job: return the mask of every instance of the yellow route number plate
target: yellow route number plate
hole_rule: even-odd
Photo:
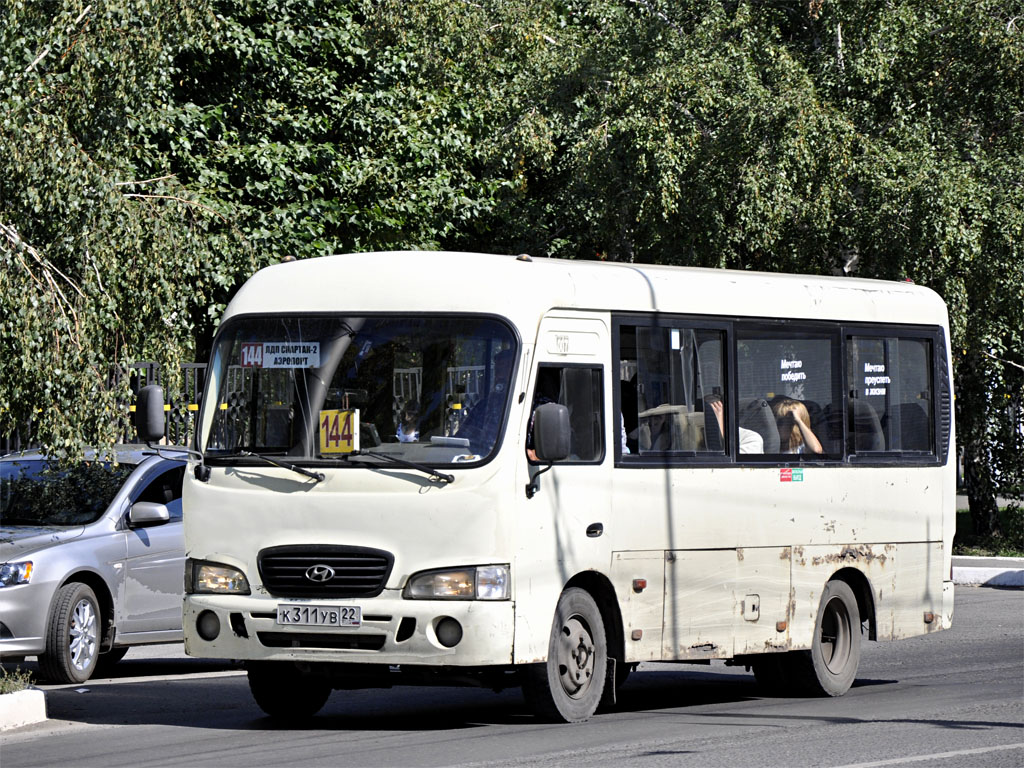
[[[353,410],[323,410],[319,412],[319,454],[339,454],[359,452],[359,412],[357,408]]]

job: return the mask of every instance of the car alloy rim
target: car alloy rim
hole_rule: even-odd
[[[71,661],[76,670],[83,671],[89,667],[96,653],[97,643],[97,618],[91,602],[83,598],[76,604],[71,618],[70,635],[70,643]]]

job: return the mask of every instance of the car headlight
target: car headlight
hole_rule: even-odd
[[[10,586],[29,583],[33,569],[33,561],[23,561],[25,562],[7,563],[0,565],[0,588]]]
[[[495,600],[507,600],[510,596],[509,565],[489,565],[451,569],[441,569],[422,572],[412,575],[403,591],[403,596],[407,599]]]
[[[238,569],[223,564],[190,559],[186,561],[185,576],[185,593],[190,594],[251,594],[250,589],[246,576]]]

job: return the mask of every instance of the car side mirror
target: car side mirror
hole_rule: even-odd
[[[564,405],[553,403],[546,403],[538,407],[534,412],[533,435],[534,449],[538,459],[542,462],[549,463],[564,460],[570,455],[570,425],[568,408]]]
[[[166,524],[170,519],[170,513],[166,505],[153,502],[145,502],[141,501],[133,504],[129,512],[128,520],[130,527],[135,528]]]
[[[140,440],[147,444],[154,442],[158,442],[163,439],[165,430],[164,401],[162,388],[157,385],[146,385],[139,392],[135,416],[136,426]]]

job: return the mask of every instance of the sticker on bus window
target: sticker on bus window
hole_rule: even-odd
[[[323,410],[319,412],[319,454],[339,454],[359,452],[359,410],[354,410]]]
[[[315,368],[320,366],[320,342],[243,342],[241,346],[240,367],[261,368]]]
[[[782,468],[780,471],[780,482],[802,482],[804,478],[803,475],[803,468]]]

